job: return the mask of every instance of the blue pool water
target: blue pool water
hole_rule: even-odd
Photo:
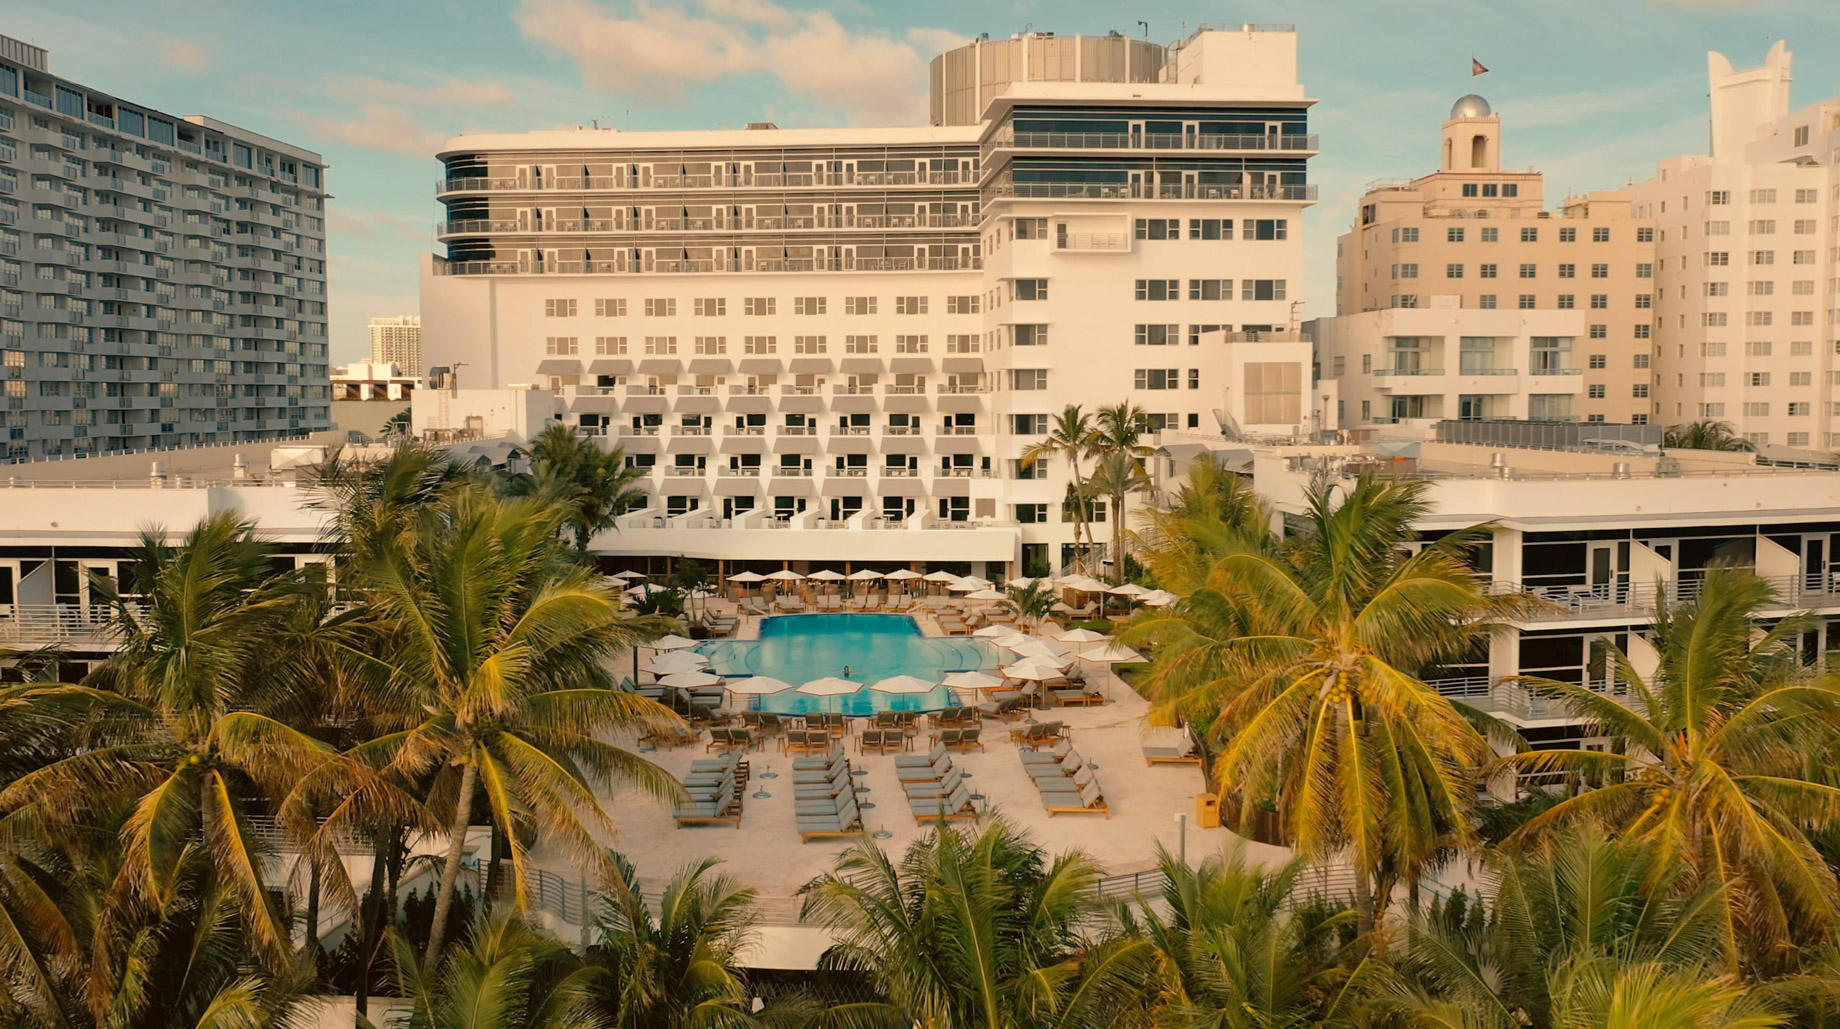
[[[758,640],[712,641],[695,648],[710,658],[712,672],[729,676],[766,675],[794,685],[828,676],[843,677],[844,666],[849,666],[849,679],[865,684],[858,694],[830,698],[812,697],[790,690],[775,695],[746,698],[756,710],[795,714],[831,711],[861,716],[882,710],[936,710],[952,704],[950,693],[944,686],[925,694],[891,696],[866,689],[869,683],[900,674],[936,681],[953,671],[993,668],[998,665],[999,651],[983,640],[966,637],[925,638],[912,617],[894,614],[803,614],[763,618]]]

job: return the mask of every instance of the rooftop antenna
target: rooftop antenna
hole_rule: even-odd
[[[1143,31],[1144,38],[1148,39],[1149,33],[1149,26],[1147,21],[1143,20],[1138,20],[1136,23]]]

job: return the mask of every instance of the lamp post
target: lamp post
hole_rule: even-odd
[[[1189,820],[1186,812],[1178,812],[1173,816],[1179,827],[1179,859],[1182,865],[1186,867],[1186,828]]]

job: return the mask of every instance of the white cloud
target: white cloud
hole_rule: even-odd
[[[851,121],[919,121],[923,113],[926,64],[935,51],[962,38],[940,29],[912,28],[899,35],[847,28],[830,11],[792,10],[768,0],[699,0],[695,6],[658,6],[639,0],[614,9],[584,0],[525,0],[514,17],[525,37],[553,47],[573,58],[588,86],[605,91],[638,93],[658,102],[681,102],[683,89],[735,76],[758,74],[768,76],[814,107],[838,112]]]
[[[209,71],[214,63],[211,53],[201,40],[160,34],[156,38],[156,55],[161,63],[188,77],[196,77]]]
[[[407,111],[381,103],[369,103],[361,106],[356,116],[348,119],[322,118],[291,111],[291,116],[310,132],[315,140],[326,139],[354,147],[431,159],[451,133],[425,129]]]
[[[516,97],[512,90],[498,82],[470,82],[459,80],[426,84],[415,84],[396,82],[358,75],[336,79],[328,85],[327,92],[336,97],[373,103],[426,105],[441,104],[476,106],[509,104],[515,102]]]

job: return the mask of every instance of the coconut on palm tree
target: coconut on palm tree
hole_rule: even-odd
[[[1840,884],[1807,835],[1811,829],[1832,824],[1840,813],[1840,791],[1809,756],[1828,753],[1840,735],[1840,689],[1796,675],[1794,644],[1806,621],[1792,618],[1765,627],[1758,613],[1775,595],[1769,583],[1742,569],[1710,569],[1695,598],[1658,615],[1647,640],[1656,654],[1653,671],[1641,672],[1625,651],[1608,648],[1628,703],[1578,684],[1529,677],[1525,685],[1563,701],[1587,726],[1584,734],[1610,738],[1608,750],[1556,749],[1510,755],[1501,761],[1518,772],[1580,772],[1598,783],[1529,820],[1510,842],[1530,838],[1553,826],[1584,821],[1659,848],[1686,863],[1696,879],[1718,888],[1719,934],[1727,967],[1734,972],[1744,963],[1774,970],[1792,959],[1792,949],[1830,933],[1840,913]]]
[[[1084,500],[1082,462],[1098,454],[1097,430],[1092,417],[1083,411],[1080,405],[1070,404],[1052,419],[1046,437],[1026,445],[1020,453],[1018,464],[1026,471],[1039,463],[1051,459],[1066,460],[1069,471],[1069,497],[1073,503],[1071,510],[1074,527],[1074,549],[1077,565],[1085,562],[1081,539],[1090,537],[1088,510]]]
[[[592,864],[603,860],[597,835],[613,829],[597,793],[615,781],[629,782],[658,797],[675,796],[676,783],[667,773],[608,739],[674,720],[657,702],[612,689],[607,662],[615,653],[663,633],[664,623],[623,617],[617,597],[560,545],[556,528],[562,513],[534,499],[505,499],[479,489],[462,489],[420,515],[368,572],[363,587],[383,648],[357,657],[376,668],[399,710],[414,713],[414,722],[386,742],[389,760],[377,766],[400,782],[430,779],[432,806],[443,812],[449,835],[428,949],[430,965],[440,952],[476,802],[482,802],[509,848],[512,891],[520,911],[527,904],[530,879],[529,848],[535,838]]]
[[[1483,716],[1454,704],[1416,676],[1443,655],[1461,653],[1502,618],[1527,606],[1522,598],[1487,595],[1465,558],[1489,533],[1480,526],[1420,545],[1414,525],[1428,510],[1424,482],[1362,478],[1342,493],[1325,486],[1308,495],[1301,537],[1283,547],[1271,536],[1218,531],[1217,553],[1183,553],[1195,571],[1163,581],[1182,598],[1172,608],[1142,612],[1119,636],[1126,645],[1155,644],[1155,659],[1144,678],[1162,717],[1194,724],[1212,735],[1220,750],[1214,768],[1227,810],[1248,826],[1263,807],[1277,811],[1285,838],[1306,861],[1346,860],[1354,866],[1363,929],[1372,929],[1394,881],[1412,883],[1470,837],[1478,773],[1493,754],[1476,723]],[[1152,553],[1152,568],[1178,560]]]

